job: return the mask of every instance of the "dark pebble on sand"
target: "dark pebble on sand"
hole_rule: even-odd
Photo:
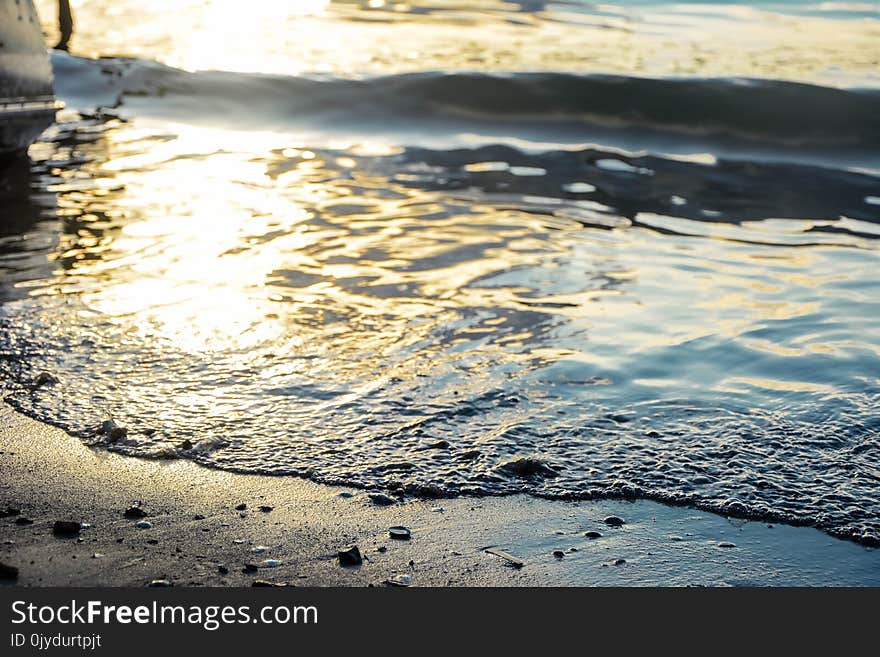
[[[0,518],[4,518],[16,516],[20,515],[21,511],[19,509],[12,507],[7,507],[6,509],[0,510]]]
[[[377,550],[377,552],[381,553],[385,553],[387,551],[387,547],[385,546],[380,546]]]
[[[602,537],[601,533],[597,531],[588,531],[584,533],[584,537],[591,539],[597,539]]]
[[[34,523],[34,521],[28,517],[22,516],[17,518],[16,517],[15,524],[24,526],[25,525],[30,525]]]
[[[736,546],[734,543],[730,542],[722,542],[718,544],[718,547],[723,548],[735,548]]]
[[[81,523],[73,521],[65,521],[57,520],[53,526],[53,534],[60,536],[73,536],[78,535],[81,529]]]
[[[545,477],[550,478],[558,476],[556,470],[538,458],[528,457],[524,457],[509,461],[499,466],[499,470],[507,474],[515,476],[519,478]]]
[[[259,511],[265,513],[269,513],[273,511],[274,507],[266,505],[261,505],[263,506],[259,506]]]
[[[148,583],[147,587],[172,587],[173,585],[169,580],[163,579],[154,579]]]
[[[240,503],[233,508],[238,511],[243,511],[247,509],[247,505],[244,503]]]
[[[389,534],[391,539],[398,540],[410,540],[411,536],[411,531],[407,527],[399,526],[389,527]]]
[[[124,514],[123,514],[125,518],[133,519],[137,519],[146,517],[147,513],[139,506],[132,506],[125,510]]]
[[[44,371],[38,374],[33,383],[33,388],[38,388],[44,385],[48,385],[57,383],[58,379],[48,372]]]
[[[0,562],[0,580],[17,580],[19,573],[19,568]]]
[[[621,526],[626,523],[621,517],[611,515],[605,518],[604,523],[610,526]]]
[[[138,522],[135,526],[140,529],[150,529],[154,526],[148,521],[143,520]]]
[[[206,516],[199,514],[193,516],[193,520],[197,521],[204,520]]]
[[[243,568],[243,572],[246,573],[252,573],[257,572],[259,568],[256,564],[250,563],[246,563]]]
[[[117,426],[110,431],[108,435],[111,442],[116,442],[125,438],[128,434],[128,430],[124,427],[119,427]]]
[[[562,550],[556,550],[552,553],[555,558],[560,559],[564,558],[565,554]]]
[[[614,560],[614,565],[617,566],[624,565],[626,562],[626,560],[621,558]]]
[[[229,573],[229,569],[225,566],[224,565],[220,565],[219,567],[218,565],[218,572],[223,575],[225,575]]]
[[[147,543],[151,545],[158,545],[159,541],[156,539],[150,539],[146,541],[148,542]]]
[[[397,500],[386,495],[381,493],[372,493],[368,495],[368,496],[372,503],[379,506],[389,506],[397,503]]]
[[[179,448],[180,449],[184,451],[188,451],[193,449],[193,443],[189,440],[187,439],[180,443]]]
[[[363,561],[359,548],[357,546],[353,546],[346,550],[340,550],[338,553],[338,559],[341,566],[354,566],[361,565]]]

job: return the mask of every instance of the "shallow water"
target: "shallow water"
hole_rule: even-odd
[[[10,193],[0,226],[0,365],[9,402],[41,419],[65,426],[90,443],[138,455],[191,458],[207,465],[431,494],[528,492],[555,497],[644,496],[728,513],[810,524],[868,543],[880,541],[880,282],[876,276],[880,230],[880,96],[876,89],[876,46],[857,48],[878,34],[877,12],[869,5],[663,5],[640,3],[598,9],[576,4],[437,4],[390,10],[332,3],[295,19],[298,30],[262,30],[288,3],[265,3],[246,19],[265,39],[215,48],[199,39],[227,34],[231,10],[220,3],[182,3],[180,13],[202,27],[190,41],[185,22],[169,23],[159,2],[126,23],[137,3],[116,3],[116,32],[88,19],[95,3],[83,2],[78,22],[83,52],[137,54],[138,60],[53,56],[60,95],[69,103],[58,124],[31,151],[32,164],[6,173]],[[711,39],[717,51],[689,67],[675,57],[736,24],[739,45]],[[636,45],[621,53],[591,41],[600,32]],[[110,417],[129,431],[112,444],[98,427]],[[404,33],[422,38],[418,57],[403,58]],[[458,50],[472,37],[484,60],[469,60]],[[342,45],[319,38],[331,28],[347,39]],[[829,26],[854,38],[824,41]],[[42,370],[59,379],[34,386]],[[627,29],[600,26],[624,16]],[[515,49],[511,30],[529,38]]]

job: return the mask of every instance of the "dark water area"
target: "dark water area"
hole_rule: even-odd
[[[141,57],[92,59],[54,54],[58,93],[69,107],[25,161],[6,166],[0,226],[0,372],[5,400],[35,418],[65,427],[89,445],[143,457],[191,459],[214,468],[295,476],[423,496],[530,494],[554,498],[644,497],[744,517],[811,525],[866,544],[880,543],[880,176],[880,96],[870,84],[833,86],[793,76],[633,76],[624,72],[425,70],[350,75],[185,70]],[[124,437],[101,430],[108,419],[128,430]]]

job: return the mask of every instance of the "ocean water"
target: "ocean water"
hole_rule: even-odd
[[[72,54],[53,53],[57,93],[67,106],[24,163],[7,167],[0,216],[0,378],[5,399],[28,414],[66,428],[98,448],[157,458],[185,458],[231,470],[301,476],[419,496],[527,493],[557,498],[646,497],[746,517],[810,525],[868,544],[880,543],[880,17],[876,3],[626,3],[429,1],[424,3],[263,1],[246,8],[227,0],[80,1]],[[128,431],[122,439],[101,430],[110,418]],[[52,2],[38,2],[51,39]]]

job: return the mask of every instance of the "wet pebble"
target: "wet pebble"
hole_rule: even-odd
[[[387,495],[380,493],[372,493],[368,495],[368,496],[371,501],[374,505],[381,506],[389,506],[397,503],[397,500]]]
[[[266,559],[260,563],[260,566],[264,568],[275,568],[281,566],[283,562],[279,560],[273,559]]]
[[[247,509],[247,504],[244,503],[240,503],[233,508],[238,511],[243,511]]]
[[[720,542],[719,544],[718,542],[718,547],[723,548],[735,548],[736,546],[734,543],[730,542]]]
[[[16,580],[19,575],[19,570],[17,567],[1,562],[0,563],[0,580]]]
[[[253,547],[251,551],[258,554],[264,553],[268,551],[269,547],[261,545],[260,545]]]
[[[602,537],[601,533],[597,531],[588,531],[584,533],[584,537],[591,539],[597,539]]]
[[[57,520],[53,526],[53,534],[60,536],[74,536],[79,534],[81,529],[81,523],[74,521],[67,521]]]
[[[134,505],[125,510],[123,514],[125,518],[134,519],[143,518],[147,516],[147,513],[138,505]]]
[[[409,587],[412,583],[412,579],[410,575],[406,574],[399,574],[393,576],[386,580],[386,584],[390,586],[403,587]]]
[[[606,517],[603,522],[607,525],[616,527],[621,526],[625,524],[624,520],[618,516],[611,515]]]
[[[341,566],[352,566],[361,565],[363,561],[359,548],[357,546],[353,546],[346,550],[340,550],[338,553],[338,559]]]
[[[261,579],[257,579],[252,582],[251,587],[262,587],[266,588],[271,587],[279,588],[288,586],[287,582],[282,582],[276,583]]]
[[[274,507],[266,505],[261,505],[263,506],[259,506],[259,511],[265,513],[269,513],[273,511]]]
[[[150,587],[172,587],[173,585],[169,580],[165,579],[154,579],[149,582],[147,586]]]
[[[150,529],[154,526],[148,521],[143,520],[138,522],[135,526],[140,529]]]
[[[33,524],[35,522],[31,518],[23,516],[19,516],[21,517],[16,518],[15,523],[17,525],[24,526]]]
[[[229,573],[229,569],[227,567],[223,565],[219,565],[218,568],[218,572],[223,575],[225,575]]]
[[[614,565],[617,566],[623,565],[626,564],[626,560],[622,558],[619,558],[614,561]]]
[[[564,551],[560,550],[556,550],[552,553],[555,558],[560,559],[564,558],[565,555]]]
[[[5,518],[10,517],[17,516],[22,512],[18,509],[13,507],[8,507],[0,511],[0,518]]]
[[[397,540],[410,540],[411,536],[411,532],[409,528],[402,526],[394,526],[389,528],[389,534],[392,539]]]
[[[252,573],[257,572],[259,568],[256,564],[250,563],[245,563],[243,567],[243,572],[246,573]]]

